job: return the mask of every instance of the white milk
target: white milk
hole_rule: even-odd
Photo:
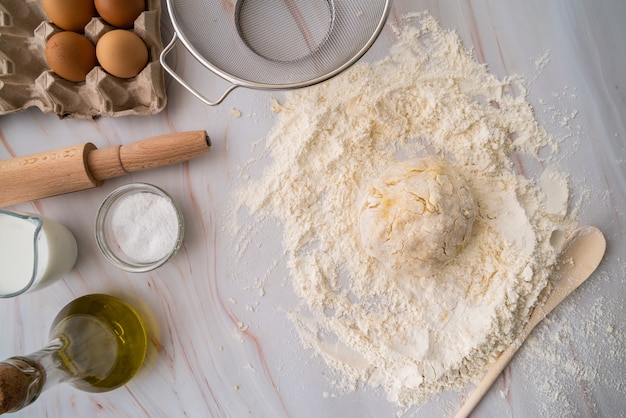
[[[77,245],[74,237],[66,227],[52,220],[35,215],[27,214],[20,214],[0,209],[0,297],[12,296],[16,294],[42,288],[69,271],[74,266],[77,256]]]

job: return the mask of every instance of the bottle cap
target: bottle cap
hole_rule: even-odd
[[[0,364],[0,415],[17,409],[23,405],[27,395],[28,381],[28,377],[23,374],[20,370],[13,366],[5,363],[6,364]]]

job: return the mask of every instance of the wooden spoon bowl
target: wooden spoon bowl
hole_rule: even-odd
[[[532,331],[551,311],[586,280],[596,269],[603,257],[606,247],[606,242],[601,230],[592,226],[585,226],[573,231],[564,242],[562,250],[558,258],[552,292],[542,305],[535,307],[528,322],[520,334],[515,340],[498,358],[490,367],[485,376],[478,384],[455,417],[464,418],[468,416],[478,404],[499,376]]]

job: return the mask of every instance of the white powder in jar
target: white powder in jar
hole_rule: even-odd
[[[572,216],[547,206],[548,199],[537,184],[522,175],[522,165],[516,163],[554,145],[552,139],[536,121],[531,107],[525,99],[524,79],[513,77],[502,80],[492,75],[464,49],[456,33],[442,29],[429,13],[408,16],[388,59],[372,64],[357,64],[343,74],[317,86],[287,93],[276,123],[265,142],[267,158],[271,160],[259,180],[253,181],[244,173],[245,184],[240,188],[236,204],[249,210],[254,218],[239,233],[243,245],[259,233],[259,219],[278,219],[284,227],[282,243],[293,289],[300,300],[299,308],[288,314],[306,347],[310,347],[338,372],[337,382],[344,389],[356,388],[362,383],[385,389],[389,400],[405,407],[423,402],[439,391],[459,387],[482,376],[487,366],[518,334],[549,286],[549,279],[558,251],[549,243],[554,231],[571,229],[576,223]],[[414,275],[401,280],[362,247],[359,226],[359,212],[362,196],[372,182],[400,159],[418,158],[429,155],[447,159],[469,185],[478,207],[471,235],[458,255],[443,266],[434,278]],[[563,193],[567,194],[566,181],[561,182]]]
[[[156,194],[148,192],[141,192],[124,196],[112,207],[111,218],[111,229],[113,242],[118,245],[120,249],[132,261],[138,263],[149,263],[160,260],[169,254],[176,244],[178,237],[178,219],[176,211],[171,202],[165,198]]]

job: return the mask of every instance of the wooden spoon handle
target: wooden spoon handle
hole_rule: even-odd
[[[486,374],[476,387],[455,416],[455,418],[466,418],[474,409],[479,403],[512,359],[527,337],[534,328],[542,319],[534,313],[539,310],[535,309],[529,321],[517,339],[502,352],[495,362],[491,364]]]

